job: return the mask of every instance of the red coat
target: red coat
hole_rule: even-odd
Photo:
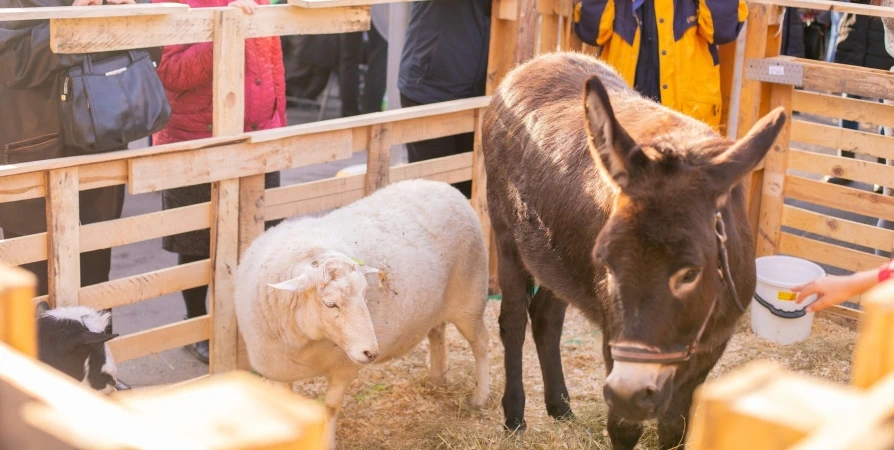
[[[166,90],[173,111],[166,128],[153,136],[153,145],[211,137],[212,130],[213,42],[171,46],[165,46],[157,72]],[[245,66],[245,131],[260,130],[281,127],[287,124],[285,109],[286,103],[283,58],[279,37],[246,39]],[[193,8],[227,6],[231,0],[179,0]],[[258,4],[269,4],[269,0],[256,0]],[[152,0],[158,2],[171,0]]]

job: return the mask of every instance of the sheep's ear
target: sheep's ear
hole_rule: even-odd
[[[310,276],[306,274],[303,274],[298,277],[275,284],[268,284],[268,286],[275,289],[296,292],[303,292],[314,286],[313,282]]]
[[[42,301],[38,303],[37,308],[36,310],[38,315],[42,315],[51,309],[47,301]]]
[[[377,269],[367,265],[362,265],[360,266],[361,272],[362,274],[367,275],[372,274],[376,274],[380,272],[379,269]]]
[[[80,345],[95,346],[102,344],[111,340],[119,336],[118,334],[112,333],[98,333],[89,331],[85,331],[78,337],[77,341]]]

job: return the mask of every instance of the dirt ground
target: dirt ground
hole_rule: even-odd
[[[428,354],[427,340],[403,358],[364,369],[350,388],[339,423],[337,437],[341,449],[610,449],[605,429],[604,405],[601,392],[605,371],[601,350],[601,333],[576,310],[568,309],[561,347],[565,377],[576,418],[570,422],[556,423],[546,414],[540,369],[529,327],[524,354],[524,381],[527,396],[526,415],[528,430],[519,436],[507,434],[502,429],[503,414],[500,402],[504,385],[503,352],[497,325],[500,303],[491,300],[486,311],[490,335],[490,372],[492,383],[490,398],[485,408],[479,411],[470,410],[465,403],[474,386],[472,353],[468,345],[453,326],[448,326],[449,369],[445,386],[427,386]],[[751,332],[749,322],[744,320],[722,359],[711,374],[711,379],[756,359],[774,360],[793,370],[832,381],[847,383],[850,375],[850,367],[856,332],[824,320],[816,320],[810,340],[797,345],[781,346],[764,341]],[[325,380],[294,383],[293,389],[304,396],[320,399],[325,391]],[[639,449],[652,449],[656,444],[654,430],[649,428]]]

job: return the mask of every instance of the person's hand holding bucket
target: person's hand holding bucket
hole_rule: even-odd
[[[862,294],[880,282],[889,278],[894,270],[891,261],[879,269],[859,272],[846,276],[837,276],[827,275],[807,284],[793,288],[792,291],[799,293],[795,303],[801,303],[813,294],[818,296],[817,300],[807,307],[808,312],[820,311],[829,307],[840,304],[851,298]]]

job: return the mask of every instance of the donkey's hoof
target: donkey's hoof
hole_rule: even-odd
[[[507,418],[504,424],[505,431],[523,433],[526,429],[526,423],[524,418]]]

